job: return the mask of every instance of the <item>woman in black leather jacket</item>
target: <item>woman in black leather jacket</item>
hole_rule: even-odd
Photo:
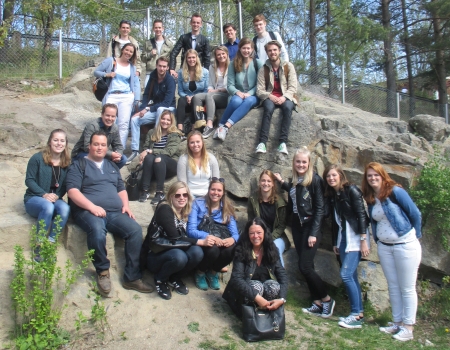
[[[261,308],[265,308],[271,310],[276,310],[286,302],[288,282],[287,274],[280,261],[278,249],[275,245],[269,229],[261,218],[257,217],[255,219],[248,221],[236,247],[232,274],[229,282],[224,292],[223,297],[228,303],[235,314],[239,317],[241,316],[241,304],[248,302],[253,301]]]
[[[366,257],[369,253],[368,238],[367,229],[369,221],[365,210],[362,193],[357,186],[353,184],[349,184],[344,172],[340,166],[335,164],[327,166],[322,176],[326,180],[325,187],[325,197],[330,201],[332,224],[333,248],[335,254],[339,255],[342,263],[340,274],[346,288],[350,303],[351,309],[351,314],[347,317],[340,317],[339,326],[346,328],[361,328],[364,319],[361,289],[358,279],[357,269],[361,256]]]
[[[281,183],[283,189],[289,193],[288,211],[292,212],[292,221],[291,225],[293,238],[296,250],[299,258],[298,263],[300,271],[305,278],[308,285],[313,302],[311,307],[303,309],[303,312],[320,316],[324,318],[330,317],[334,311],[335,302],[328,294],[326,286],[314,269],[314,258],[316,253],[322,236],[321,229],[322,221],[325,215],[325,206],[323,194],[323,181],[320,176],[313,172],[310,153],[305,145],[296,151],[293,158],[292,169],[292,182],[287,183],[282,180],[280,174],[276,173],[275,176]]]

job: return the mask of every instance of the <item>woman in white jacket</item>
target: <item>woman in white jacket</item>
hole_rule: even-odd
[[[198,107],[202,107],[205,103],[206,109],[206,127],[203,122],[202,125],[195,125],[199,127],[204,125],[203,138],[208,138],[213,132],[213,122],[216,109],[226,108],[228,99],[227,82],[228,66],[230,62],[228,49],[224,46],[218,46],[214,51],[214,62],[209,68],[209,84],[207,93],[202,93],[196,94],[193,98],[193,104],[194,112],[198,110]]]

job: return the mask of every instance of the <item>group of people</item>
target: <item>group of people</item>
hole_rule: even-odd
[[[145,293],[153,292],[153,287],[142,280],[142,272],[146,268],[153,273],[157,294],[164,299],[171,299],[172,291],[185,296],[189,291],[183,280],[192,271],[196,287],[202,290],[220,290],[219,274],[233,261],[231,277],[223,295],[234,312],[240,316],[240,304],[252,302],[271,311],[286,303],[287,279],[283,254],[291,245],[285,231],[287,225],[291,226],[293,240],[298,257],[298,267],[309,287],[312,303],[303,312],[325,318],[332,316],[335,305],[324,282],[314,268],[314,259],[322,237],[322,222],[327,217],[331,217],[334,252],[340,257],[342,278],[350,301],[350,315],[339,318],[339,326],[346,328],[361,328],[364,321],[362,294],[357,272],[358,262],[369,254],[370,243],[368,227],[370,223],[383,270],[388,282],[393,322],[379,329],[400,341],[412,340],[417,306],[416,279],[421,257],[421,214],[406,191],[391,179],[382,165],[373,162],[366,165],[361,188],[349,183],[342,168],[335,164],[327,166],[321,178],[314,170],[310,152],[306,146],[296,150],[292,162],[292,177],[286,181],[277,173],[265,169],[259,176],[257,190],[248,197],[248,220],[243,232],[239,232],[233,203],[226,193],[226,179],[221,178],[217,158],[206,149],[204,139],[212,134],[223,141],[231,128],[262,100],[265,111],[257,153],[265,153],[271,116],[275,107],[283,109],[283,120],[278,151],[287,154],[286,144],[292,110],[296,106],[296,75],[277,33],[265,33],[265,18],[255,16],[256,39],[236,39],[234,25],[223,26],[228,42],[214,50],[214,62],[209,68],[209,43],[200,33],[201,17],[195,13],[191,19],[192,33],[181,36],[172,50],[170,41],[162,36],[163,28],[161,20],[154,23],[155,39],[147,46],[143,55],[153,71],[149,74],[143,98],[145,107],[131,119],[133,157],[138,157],[143,165],[142,202],[148,200],[151,178],[156,179],[156,192],[152,202],[156,207],[145,237],[130,208],[120,168],[129,161],[123,154],[126,142],[131,104],[139,99],[138,47],[129,36],[130,22],[121,21],[120,34],[111,44],[113,55],[101,64],[94,74],[111,78],[109,91],[105,97],[100,118],[88,123],[70,155],[66,133],[60,129],[53,130],[43,151],[32,156],[28,164],[25,183],[27,188],[24,200],[27,214],[38,218],[38,232],[48,232],[48,237],[38,237],[54,242],[59,227],[64,227],[71,212],[75,223],[87,233],[87,248],[94,250],[93,263],[97,273],[98,288],[104,296],[111,292],[110,265],[106,249],[107,231],[125,240],[125,263],[123,287]],[[204,130],[183,130],[186,109],[201,110],[205,103],[207,119],[203,124]],[[143,149],[139,154],[139,128],[143,121],[157,124],[146,137]],[[218,127],[213,131],[214,108],[226,108]],[[174,69],[176,55],[185,47],[183,67],[177,74]],[[175,114],[174,77],[178,78],[180,101]],[[164,195],[164,179],[176,175],[177,179]],[[177,158],[180,144],[185,133],[187,141],[186,153]],[[176,243],[170,247],[157,245],[157,235]],[[287,194],[287,201],[279,194],[277,182]],[[32,254],[40,262],[39,246]],[[62,199],[67,192],[69,205]]]

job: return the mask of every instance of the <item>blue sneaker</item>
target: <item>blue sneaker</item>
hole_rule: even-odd
[[[207,281],[210,288],[214,290],[219,290],[220,288],[219,278],[219,274],[218,272],[214,273],[210,272],[206,272],[206,281]]]
[[[195,277],[194,275],[195,280],[195,284],[197,288],[205,291],[208,290],[208,285],[206,281],[205,274],[203,274],[195,273]]]

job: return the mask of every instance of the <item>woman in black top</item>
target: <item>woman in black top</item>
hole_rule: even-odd
[[[186,236],[186,227],[188,215],[191,210],[192,198],[187,185],[183,182],[178,181],[171,185],[168,191],[166,200],[159,203],[155,210],[154,217],[157,226],[161,227],[165,233],[170,238],[177,238],[183,235],[180,239],[191,243],[192,245],[186,250],[174,248],[159,253],[155,253],[150,250],[151,236],[154,232],[150,224],[141,250],[140,259],[141,268],[147,267],[150,272],[154,273],[155,284],[159,296],[167,300],[171,299],[171,291],[169,286],[173,288],[178,294],[187,295],[189,291],[181,279],[181,277],[196,268],[203,257],[203,251],[200,246],[208,244],[208,238],[202,239],[190,238]]]
[[[292,233],[295,246],[299,258],[298,263],[300,271],[306,279],[313,302],[311,307],[302,309],[305,313],[314,314],[326,318],[331,317],[336,303],[328,294],[326,286],[320,277],[314,269],[314,258],[318,248],[322,234],[321,227],[325,212],[323,192],[323,181],[313,170],[310,153],[305,145],[295,152],[292,165],[292,182],[288,183],[283,181],[280,174],[275,174],[277,180],[282,183],[282,188],[289,193],[288,210],[292,212]]]
[[[286,302],[287,291],[288,287],[288,280],[286,272],[280,262],[278,250],[273,241],[270,231],[267,226],[261,218],[258,217],[253,220],[247,222],[246,226],[237,244],[233,264],[233,271],[229,282],[224,292],[223,297],[228,303],[233,311],[237,316],[241,316],[241,306],[243,303],[253,301],[261,308],[272,310],[276,310]]]

